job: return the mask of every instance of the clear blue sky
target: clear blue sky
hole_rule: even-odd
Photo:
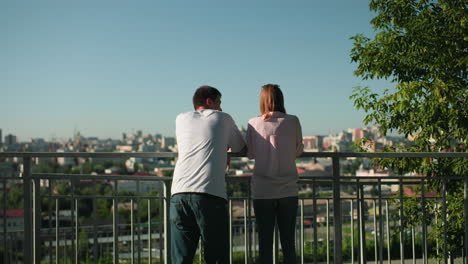
[[[0,0],[0,127],[4,134],[14,133],[23,141],[33,137],[71,137],[75,128],[86,136],[119,138],[122,132],[141,130],[145,133],[174,135],[174,119],[178,113],[192,110],[191,97],[198,86],[206,84],[216,87],[223,93],[222,102],[223,110],[231,114],[239,126],[245,126],[249,118],[259,114],[258,97],[261,86],[266,83],[277,83],[283,88],[287,112],[298,116],[302,123],[304,135],[326,134],[351,127],[362,127],[363,113],[356,110],[349,98],[353,87],[359,85],[368,86],[376,90],[391,87],[386,81],[363,81],[353,76],[354,65],[350,61],[351,37],[359,32],[371,37],[374,33],[368,21],[373,17],[366,0],[290,1],[267,0],[263,1],[85,1],[48,1]]]

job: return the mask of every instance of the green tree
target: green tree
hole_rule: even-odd
[[[165,176],[172,177],[174,172],[174,171],[173,169],[169,169],[167,170],[163,170],[163,176]]]
[[[152,190],[147,193],[142,194],[142,196],[150,197],[154,197],[155,198],[149,200],[150,202],[150,213],[151,219],[159,219],[160,210],[159,205],[159,200],[156,198],[160,195],[156,190]],[[140,221],[143,222],[147,221],[148,217],[148,199],[141,199],[140,202]]]
[[[12,186],[11,187],[8,192],[3,192],[1,196],[2,201],[4,200],[3,196],[6,195],[7,197],[7,209],[16,209],[23,208],[23,203],[24,203],[23,199],[24,195],[24,191],[22,185],[17,184]]]
[[[467,77],[468,19],[465,0],[371,0],[369,7],[377,15],[370,21],[376,33],[372,39],[359,34],[353,37],[354,45],[351,51],[351,60],[358,64],[355,74],[363,79],[390,79],[395,85],[394,89],[379,94],[366,87],[356,87],[351,98],[357,108],[366,111],[365,124],[377,124],[384,135],[391,131],[415,137],[414,144],[410,146],[399,145],[385,148],[384,151],[428,152],[447,151],[465,152],[468,139],[468,81]],[[468,163],[462,159],[439,159],[382,159],[377,161],[383,166],[394,169],[401,173],[414,171],[433,176],[466,176],[468,172]],[[463,237],[455,234],[464,233],[463,229],[464,217],[456,212],[463,212],[463,204],[453,197],[463,197],[462,187],[459,183],[449,182],[446,184],[449,202],[448,214],[452,216],[448,229],[449,243],[448,247],[452,255],[458,254]],[[432,181],[430,187],[434,190],[440,192],[442,188],[442,181]],[[441,212],[436,210],[428,217],[441,216]],[[441,229],[435,226],[434,234],[440,234]],[[406,220],[404,226],[409,226]]]

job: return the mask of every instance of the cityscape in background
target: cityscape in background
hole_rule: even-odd
[[[122,133],[121,139],[103,139],[96,137],[82,135],[80,132],[76,131],[73,136],[67,140],[32,138],[28,140],[19,140],[16,135],[9,133],[4,133],[0,127],[0,152],[177,152],[177,143],[175,137],[158,134],[145,133],[141,130],[131,133]],[[323,135],[303,136],[304,151],[311,151],[315,152],[320,151],[347,152],[356,150],[353,147],[360,139],[367,138],[367,151],[375,151],[386,146],[391,146],[401,143],[408,143],[412,140],[399,136],[383,136],[377,127],[369,127],[365,128],[349,128],[338,133]],[[246,131],[243,127],[239,130],[245,136]]]
[[[0,152],[55,152],[59,153],[84,152],[178,152],[178,147],[175,137],[146,133],[140,130],[133,133],[122,133],[121,139],[101,139],[97,137],[88,137],[76,131],[72,138],[65,140],[47,141],[42,138],[33,138],[28,141],[21,141],[13,134],[2,135],[2,131],[0,128]],[[130,158],[121,162],[106,162],[90,158],[85,159],[81,158],[60,157],[58,158],[37,158],[33,161],[37,172],[85,173],[118,175],[123,174],[129,174],[171,176],[177,159],[139,158]],[[370,127],[366,128],[350,128],[335,134],[307,136],[303,136],[304,152],[354,152],[358,146],[366,151],[373,152],[388,146],[399,144],[411,144],[411,140],[396,136],[383,136],[377,127]],[[317,170],[326,172],[332,169],[329,160],[315,159],[314,160],[298,158],[297,163],[299,175],[317,175],[309,171]],[[245,158],[232,159],[229,175],[251,175],[255,163]],[[21,159],[12,159],[0,164],[0,176],[20,176],[22,172]],[[245,138],[246,131],[243,127],[239,129]],[[357,167],[345,173],[355,174]],[[371,172],[360,172],[371,176],[375,170]],[[358,164],[363,169],[369,167]],[[346,160],[343,164],[349,164]]]

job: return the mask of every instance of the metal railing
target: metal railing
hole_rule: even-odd
[[[415,264],[418,257],[424,263],[429,263],[429,256],[434,255],[430,250],[442,250],[443,262],[448,263],[453,254],[448,247],[448,201],[446,187],[454,181],[463,183],[463,205],[464,227],[461,257],[462,262],[467,264],[468,242],[468,177],[440,176],[436,178],[443,183],[440,195],[425,196],[429,182],[435,177],[413,176],[385,176],[373,177],[343,176],[340,171],[340,160],[350,158],[468,158],[468,153],[325,153],[307,152],[301,157],[320,158],[331,158],[333,170],[329,176],[311,177],[301,177],[298,184],[311,186],[311,190],[301,195],[299,201],[297,246],[300,263],[312,262],[341,263],[366,263],[372,254],[374,263],[389,263],[398,259],[401,263],[410,260]],[[80,253],[80,243],[92,243],[91,260],[97,263],[103,251],[108,252],[111,244],[112,248],[108,255],[113,263],[170,263],[170,255],[169,206],[171,177],[120,175],[46,174],[32,173],[32,161],[36,158],[103,158],[108,159],[137,157],[142,158],[175,158],[178,153],[0,153],[0,158],[22,158],[23,172],[20,178],[1,178],[5,194],[8,181],[19,181],[23,187],[24,201],[24,228],[21,232],[23,255],[17,263],[58,263],[69,258],[74,263],[80,263],[80,256],[87,253]],[[229,198],[230,220],[231,262],[253,263],[258,252],[256,232],[249,188],[251,178],[228,176],[228,184],[238,183],[247,186],[245,195]],[[443,247],[428,245],[428,235],[433,226],[424,220],[418,225],[404,222],[404,201],[417,199],[420,205],[423,220],[429,215],[428,204],[442,212],[442,218],[434,222],[442,225]],[[76,189],[85,181],[94,185],[104,182],[112,187],[112,193],[107,195],[89,194],[77,194]],[[97,204],[101,200],[112,201],[112,224],[98,225]],[[8,232],[6,222],[7,197],[3,194],[3,228],[0,232],[3,242],[3,263],[9,263],[13,260],[8,257]],[[93,207],[91,214],[92,224],[88,226],[80,226],[80,200],[91,199]],[[141,194],[140,189],[141,182],[161,182],[161,187],[156,195]],[[136,184],[136,194],[122,194],[119,190],[119,182],[132,181]],[[120,223],[123,219],[119,214],[119,206],[124,202],[130,205],[130,223]],[[70,194],[59,194],[53,190],[55,182],[69,181]],[[407,186],[418,186],[421,194],[409,196],[404,193]],[[69,203],[70,215],[62,216],[59,203],[65,201]],[[280,255],[277,230],[275,236],[275,263],[279,263]],[[147,215],[146,224],[141,223],[141,205],[146,203]],[[386,194],[382,188],[396,185],[396,192]],[[152,219],[152,209],[157,204],[159,219]],[[87,230],[93,238],[80,235]],[[233,214],[234,207],[241,209],[241,213]],[[372,185],[372,195],[365,191]],[[65,218],[68,222],[61,225],[61,218]],[[325,186],[329,191],[319,192]]]

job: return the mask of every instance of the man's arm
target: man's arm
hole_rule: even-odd
[[[247,150],[245,141],[240,132],[238,128],[231,117],[227,118],[227,122],[229,122],[229,133],[228,146],[231,150],[231,152],[239,154],[246,151]],[[242,154],[245,155],[245,153]]]

